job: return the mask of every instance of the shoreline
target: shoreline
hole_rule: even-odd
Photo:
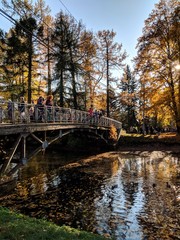
[[[180,155],[180,144],[166,145],[168,144],[159,143],[155,143],[153,144],[144,144],[128,145],[119,145],[117,149],[117,151],[147,151],[168,151],[176,153],[179,153]]]
[[[122,135],[119,140],[117,148],[118,151],[168,151],[180,154],[180,137],[175,134],[177,133],[161,133],[159,136],[155,135],[148,135],[144,136],[139,134],[122,134]]]

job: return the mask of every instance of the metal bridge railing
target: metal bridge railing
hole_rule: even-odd
[[[20,104],[23,103],[15,102],[8,102],[4,101],[0,103],[0,123],[9,124],[17,124],[24,123],[22,124],[37,123],[48,123],[73,124],[94,125],[102,127],[108,127],[113,126],[120,130],[122,126],[121,122],[115,120],[101,115],[95,112],[91,117],[88,112],[68,108],[64,108],[57,106],[52,106],[28,104],[24,104],[24,111],[20,112]]]

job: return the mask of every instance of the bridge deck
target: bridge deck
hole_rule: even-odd
[[[31,133],[41,131],[62,130],[73,129],[96,129],[107,130],[107,127],[92,125],[76,123],[72,124],[73,123],[29,123],[27,124],[0,124],[0,135],[6,135],[22,133]]]

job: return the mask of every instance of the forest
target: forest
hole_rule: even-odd
[[[77,20],[70,14],[61,11],[53,18],[50,8],[46,5],[44,0],[38,0],[34,3],[30,0],[2,0],[4,8],[0,10],[1,15],[14,24],[7,32],[0,29],[0,101],[6,101],[10,99],[17,102],[21,96],[25,97],[27,104],[37,100],[39,96],[53,95],[54,101],[61,107],[73,108],[87,111],[93,105],[93,109],[104,110],[106,116],[121,121],[125,130],[133,132],[145,131],[144,133],[172,130],[180,134],[180,9],[179,0],[160,0],[156,5],[145,21],[141,36],[137,40],[137,55],[133,60],[133,70],[126,62],[128,54],[121,44],[115,41],[116,31],[105,29],[95,32],[87,30],[83,22]]]

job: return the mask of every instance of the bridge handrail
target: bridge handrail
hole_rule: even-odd
[[[13,124],[17,124],[24,123],[22,124],[37,123],[42,123],[42,122],[46,123],[53,122],[51,123],[72,124],[95,125],[101,127],[109,127],[113,125],[117,129],[121,129],[122,125],[121,122],[95,113],[91,117],[88,112],[74,109],[67,108],[56,106],[52,106],[42,105],[42,106],[35,104],[29,104],[27,103],[23,104],[24,108],[24,112],[20,112],[19,106],[20,102],[12,102],[4,101],[0,103],[0,123]]]

